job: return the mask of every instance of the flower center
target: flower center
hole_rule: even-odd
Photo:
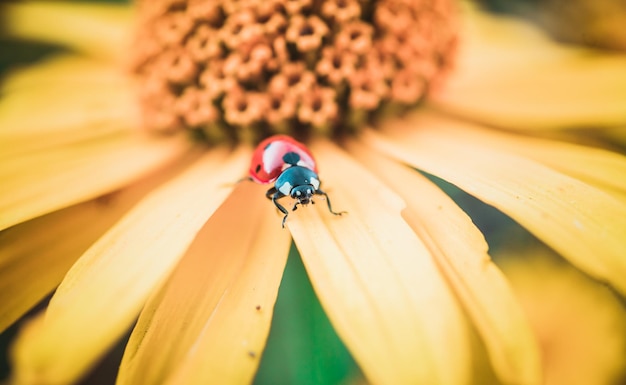
[[[166,132],[182,129],[190,130],[210,139],[224,138],[256,140],[271,133],[285,133],[297,136],[305,136],[315,131],[330,135],[341,135],[357,131],[364,123],[370,123],[384,112],[413,106],[419,103],[450,66],[456,43],[454,12],[451,0],[144,0],[139,2],[139,22],[133,58],[134,69],[142,81],[140,96],[145,125],[150,130]]]

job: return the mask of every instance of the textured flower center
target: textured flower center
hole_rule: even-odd
[[[366,121],[370,123],[385,111],[413,106],[420,102],[450,65],[456,43],[452,0],[144,0],[139,3],[139,22],[136,47],[133,53],[134,69],[142,80],[141,100],[146,128],[157,131],[191,130],[211,139],[227,137],[235,139],[249,138],[254,140],[272,133],[286,133],[303,137],[315,130],[334,136],[354,132]]]

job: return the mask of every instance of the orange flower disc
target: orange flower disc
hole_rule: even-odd
[[[457,41],[452,0],[383,0],[366,2],[354,0],[144,0],[139,3],[139,20],[132,60],[134,70],[140,78],[140,95],[146,129],[164,132],[186,129],[202,132],[218,129],[228,137],[241,140],[245,128],[253,128],[256,138],[278,132],[301,136],[315,130],[334,135],[354,132],[365,119],[371,121],[386,106],[412,107],[423,99],[450,66]]]

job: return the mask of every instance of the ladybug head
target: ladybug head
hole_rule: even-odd
[[[313,185],[305,184],[307,185],[302,185],[294,187],[290,192],[290,196],[298,201],[299,204],[305,205],[311,202],[311,199],[315,191]]]

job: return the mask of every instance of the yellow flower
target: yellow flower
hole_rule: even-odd
[[[67,45],[72,51],[12,73],[3,85],[0,106],[1,179],[0,208],[0,329],[5,329],[56,287],[47,310],[24,326],[12,350],[15,383],[60,384],[76,382],[137,319],[120,368],[118,383],[250,383],[263,349],[291,236],[298,248],[314,288],[335,329],[372,384],[470,384],[473,377],[474,330],[480,337],[499,382],[506,384],[542,384],[541,354],[532,330],[503,273],[491,262],[483,235],[454,202],[413,167],[450,182],[510,216],[578,268],[626,294],[626,159],[617,153],[579,143],[606,133],[623,142],[626,119],[626,57],[557,46],[523,23],[493,18],[463,7],[460,54],[453,69],[449,67],[450,32],[427,18],[418,26],[391,6],[383,16],[392,35],[383,47],[397,61],[390,67],[368,47],[380,34],[354,18],[371,21],[373,12],[325,6],[315,10],[312,0],[290,1],[279,9],[266,9],[250,0],[215,3],[176,0],[139,6],[139,51],[129,49],[130,8],[99,5],[26,2],[3,6],[10,36]],[[260,186],[249,183],[232,184],[245,174],[251,152],[246,142],[269,130],[307,136],[319,163],[321,177],[336,207],[349,213],[335,218],[318,205],[290,214],[285,231]],[[305,67],[327,78],[324,85],[310,85],[311,76],[302,71],[296,86],[277,76],[265,85],[262,73],[278,71],[279,61],[291,60],[294,52],[318,52],[321,60]],[[427,91],[433,93],[423,107],[400,118],[377,115],[376,128],[368,128],[370,113],[421,100]],[[404,46],[432,48],[435,61],[414,61]],[[253,4],[265,24],[261,33],[242,8]],[[439,16],[448,13],[447,1],[433,1],[427,8]],[[330,37],[352,54],[343,56],[323,45]],[[212,148],[186,139],[188,131],[213,142]],[[219,29],[223,45],[211,43],[207,29]],[[183,12],[207,18],[191,27]],[[150,11],[169,16],[150,25]],[[408,28],[423,28],[424,36],[406,33]],[[169,48],[149,46],[154,36]],[[351,65],[368,71],[350,76]],[[350,33],[332,30],[345,22]],[[271,43],[257,36],[277,34]]]

